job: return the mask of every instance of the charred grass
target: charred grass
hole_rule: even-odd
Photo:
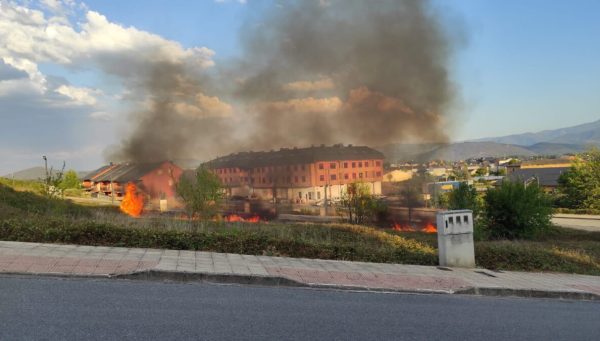
[[[229,223],[216,221],[200,222],[157,216],[135,219],[123,215],[113,207],[94,208],[80,206],[64,200],[50,200],[29,192],[18,192],[0,184],[0,240],[89,245],[197,250],[232,253],[392,263],[437,265],[437,238],[435,234],[408,232],[398,232],[370,227],[341,224],[289,224],[273,222],[265,223]],[[546,271],[600,275],[600,232],[589,232],[555,228],[549,233],[534,240],[508,241],[476,241],[476,260],[479,267],[497,270]]]

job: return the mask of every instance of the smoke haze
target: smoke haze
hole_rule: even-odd
[[[262,9],[243,26],[240,35],[242,53],[237,59],[217,64],[215,68],[200,68],[185,63],[175,62],[146,63],[141,71],[143,80],[132,86],[144,97],[144,105],[132,114],[132,126],[129,134],[109,157],[113,160],[150,161],[196,157],[206,159],[231,152],[316,144],[349,143],[377,146],[395,142],[447,142],[447,113],[456,94],[447,68],[458,43],[445,32],[440,15],[434,11],[427,0],[379,0],[375,1],[331,0],[302,1],[281,1]]]

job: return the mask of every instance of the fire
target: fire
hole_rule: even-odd
[[[257,215],[250,216],[245,218],[239,215],[235,214],[232,214],[224,216],[224,220],[227,222],[247,222],[256,223],[260,222],[260,217]]]
[[[396,231],[407,232],[418,232],[416,231],[427,233],[437,233],[437,230],[435,226],[431,223],[427,223],[424,227],[417,229],[409,225],[403,225],[396,223],[395,222],[392,228],[392,229]]]
[[[121,211],[131,216],[136,217],[140,216],[142,212],[144,205],[144,200],[142,195],[137,193],[137,187],[132,183],[128,183],[126,187],[126,193],[124,198],[121,203],[120,207]]]
[[[429,223],[427,223],[427,225],[420,231],[427,233],[437,233],[437,229],[433,224]]]
[[[397,231],[408,232],[412,232],[416,231],[414,228],[408,225],[404,225],[404,226],[400,224],[396,223],[394,223],[393,229]]]

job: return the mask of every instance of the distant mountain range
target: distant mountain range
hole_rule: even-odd
[[[13,173],[2,175],[2,177],[11,179],[13,178],[17,180],[37,180],[45,178],[45,167],[33,167],[27,169],[21,170]],[[82,171],[77,173],[80,178],[89,172],[87,171]]]
[[[511,135],[499,137],[485,138],[473,140],[475,142],[488,141],[506,144],[511,144],[523,146],[532,146],[541,143],[548,143],[564,145],[576,145],[580,146],[591,145],[600,145],[600,120],[593,122],[570,127],[553,130],[547,130],[535,133],[528,133]]]
[[[600,146],[600,120],[594,122],[566,128],[498,137],[485,138],[464,142],[445,144],[392,144],[376,148],[386,155],[387,160],[413,160],[421,162],[440,159],[451,161],[456,161],[484,157],[507,157],[512,156],[527,157],[539,155],[556,155],[573,154],[581,152],[592,146]]]

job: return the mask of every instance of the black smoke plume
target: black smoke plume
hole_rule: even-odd
[[[233,61],[220,62],[211,70],[196,71],[185,65],[163,63],[149,66],[145,81],[140,85],[149,96],[148,106],[133,113],[133,128],[112,158],[136,161],[151,161],[194,157],[204,159],[231,152],[316,144],[349,143],[377,146],[395,142],[430,142],[443,143],[447,141],[448,112],[456,95],[448,69],[453,55],[460,42],[453,33],[461,31],[444,24],[444,17],[425,0],[292,0],[257,6],[258,13],[249,8],[249,18],[240,33],[241,55]]]

